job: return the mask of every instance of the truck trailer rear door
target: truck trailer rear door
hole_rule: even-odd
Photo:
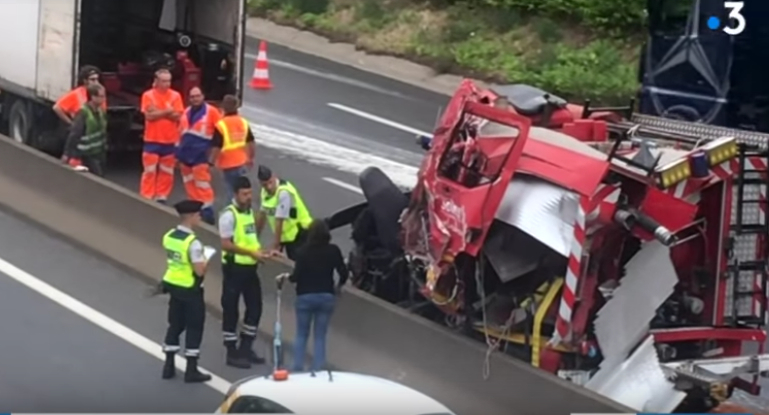
[[[237,90],[237,95],[240,101],[243,102],[243,84],[244,62],[246,35],[246,28],[248,16],[247,11],[247,0],[243,0],[239,2],[239,23],[236,27],[234,60],[235,68],[234,77]]]
[[[40,0],[37,52],[37,58],[35,92],[38,97],[53,101],[70,90],[74,85],[78,62],[80,0]]]

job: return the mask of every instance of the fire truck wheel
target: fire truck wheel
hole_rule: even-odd
[[[376,222],[377,232],[383,246],[391,252],[396,252],[400,250],[399,240],[398,236],[400,215],[407,206],[409,201],[407,197],[382,170],[375,167],[369,167],[359,174],[359,184],[371,209],[372,214]]]

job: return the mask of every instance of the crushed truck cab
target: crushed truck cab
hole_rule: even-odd
[[[484,90],[465,80],[451,99],[432,137],[420,138],[427,151],[413,189],[404,194],[379,170],[372,168],[361,174],[360,184],[369,204],[351,208],[331,218],[332,227],[352,223],[356,248],[350,259],[356,286],[478,339],[545,370],[616,400],[641,412],[707,411],[727,404],[735,389],[758,395],[758,376],[769,372],[769,355],[764,355],[767,267],[766,181],[768,135],[632,115],[629,111],[589,110],[546,95],[536,99],[536,88],[510,99],[515,88]],[[743,345],[755,343],[756,355],[743,355]]]

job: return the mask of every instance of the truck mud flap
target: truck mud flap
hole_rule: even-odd
[[[373,374],[394,380],[419,390],[442,402],[460,415],[566,415],[572,413],[630,413],[634,411],[606,398],[497,352],[489,354],[485,345],[448,330],[357,290],[347,290],[340,297],[329,331],[328,362],[336,369]],[[171,209],[141,199],[134,193],[101,179],[72,171],[56,161],[0,135],[0,207],[12,211],[154,283],[160,279],[165,257],[158,244],[163,232],[176,225],[178,219]],[[260,267],[264,291],[263,340],[270,337],[275,315],[275,285],[267,282],[278,273],[290,270],[287,265],[271,262]],[[209,268],[205,296],[211,312],[220,313],[221,277],[219,264],[213,263]],[[288,343],[294,338],[295,326],[292,292],[285,292],[282,307],[284,340]],[[218,246],[219,238],[214,227],[203,226],[197,234],[203,243]],[[484,380],[483,371],[488,363],[490,376]]]

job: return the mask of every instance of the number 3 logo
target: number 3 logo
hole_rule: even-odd
[[[746,25],[746,21],[745,17],[740,13],[744,7],[744,2],[724,2],[724,7],[729,10],[728,18],[737,22],[736,27],[732,27],[726,26],[722,30],[729,35],[737,35],[742,33],[745,29]]]

